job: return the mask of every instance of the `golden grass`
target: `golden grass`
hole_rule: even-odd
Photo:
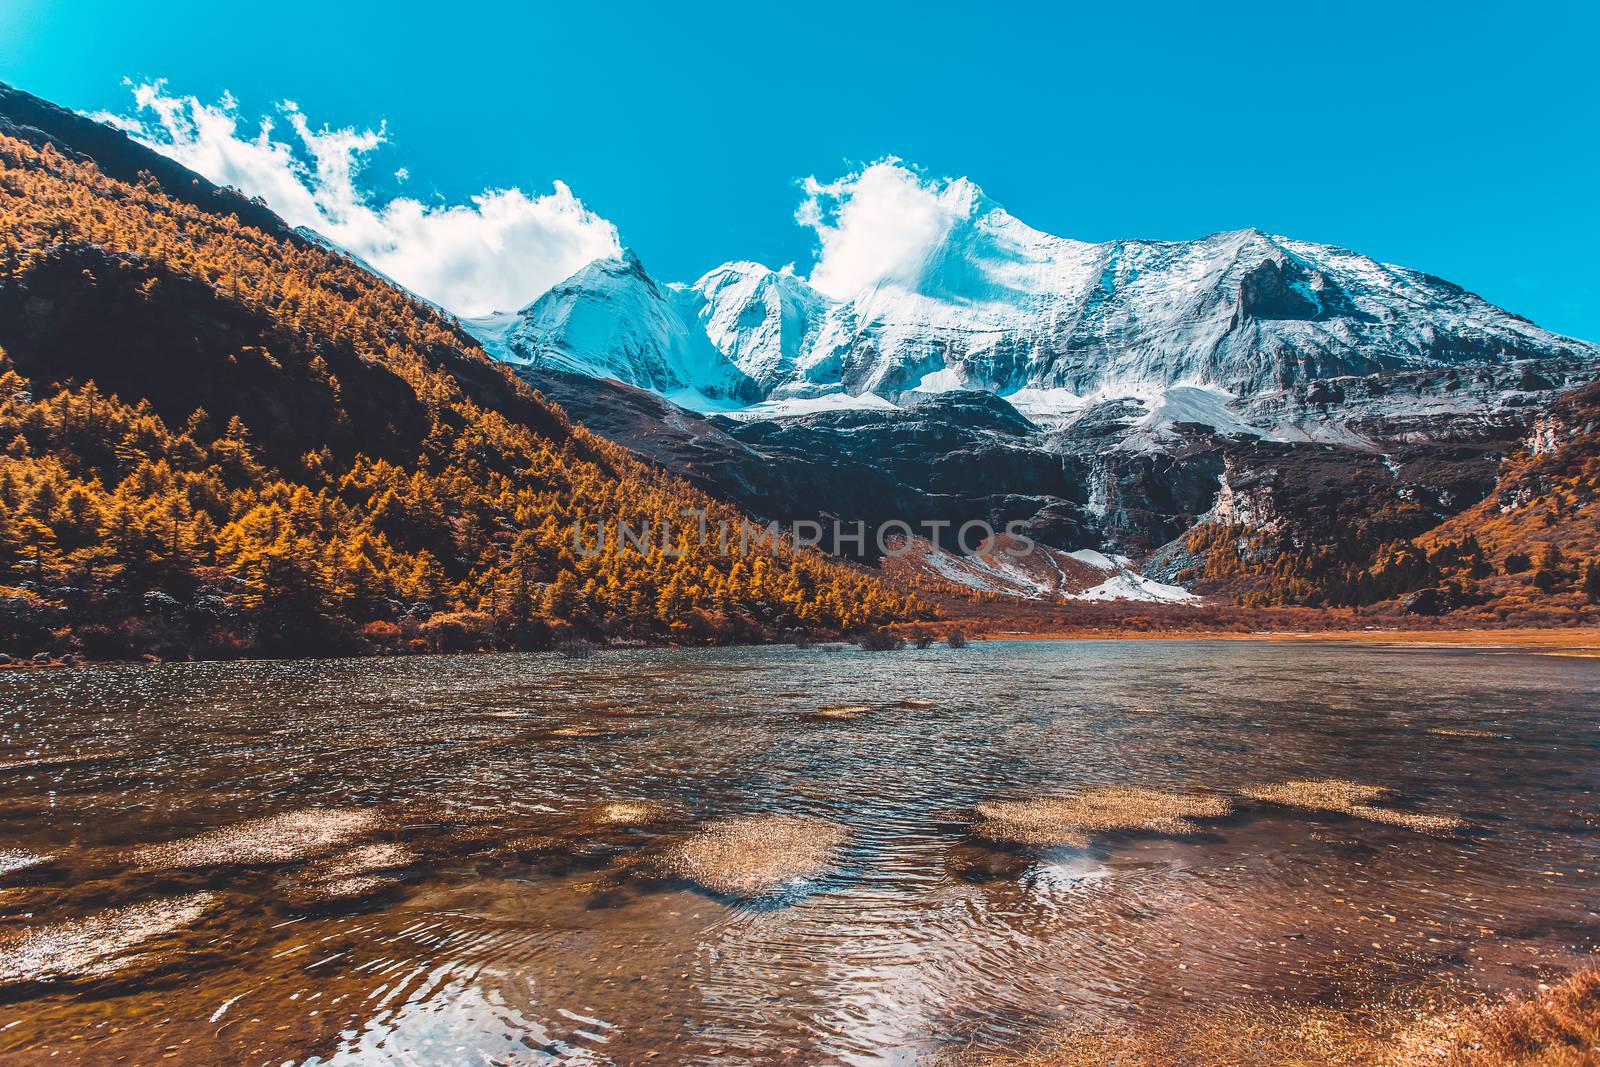
[[[135,950],[148,942],[190,925],[215,903],[215,896],[207,891],[184,896],[153,901],[102,911],[84,918],[31,928],[0,942],[0,984],[71,978],[90,978],[111,975],[142,958]]]
[[[1085,789],[1069,795],[1021,800],[978,803],[975,832],[986,838],[1031,846],[1087,846],[1090,833],[1132,830],[1178,835],[1194,834],[1202,828],[1192,820],[1220,818],[1232,813],[1233,803],[1227,797],[1211,794],[1170,794],[1139,786],[1114,786]]]
[[[667,853],[665,868],[716,893],[736,897],[762,896],[825,873],[849,834],[845,827],[820,818],[780,814],[731,817],[711,824]]]
[[[1506,1064],[1515,1067],[1591,1067],[1600,1063],[1600,966],[1590,966],[1529,997],[1511,999],[1464,1017],[1442,1062],[1449,1067],[1487,1067]]]
[[[1401,827],[1426,834],[1437,836],[1451,834],[1465,827],[1466,821],[1455,815],[1408,812],[1359,804],[1348,810],[1351,815],[1368,820]]]
[[[280,863],[302,859],[332,850],[375,828],[380,821],[374,811],[305,809],[269,816],[215,829],[189,838],[133,849],[128,856],[134,864],[157,867],[194,867]]]
[[[1458,816],[1407,812],[1377,806],[1374,802],[1381,800],[1390,792],[1387,788],[1339,779],[1295,780],[1240,790],[1241,795],[1254,800],[1307,810],[1331,811],[1433,835],[1447,834],[1463,828],[1466,822]]]
[[[1419,1014],[1391,1009],[1358,1016],[1323,1007],[1248,1006],[1180,1017],[1146,1027],[1113,1032],[1085,1031],[1061,1035],[1021,1055],[957,1055],[951,1062],[969,1067],[1166,1067],[1323,1067],[1334,1064],[1356,1067],[1594,1067],[1600,1063],[1600,967],[1590,966],[1536,993],[1470,1009],[1436,1010]]]
[[[1058,1036],[1023,1054],[995,1056],[967,1055],[952,1060],[963,1067],[1223,1067],[1324,1067],[1331,1064],[1371,1066],[1393,1063],[1378,1057],[1381,1044],[1356,1030],[1347,1020],[1331,1011],[1275,1009],[1255,1011],[1221,1010],[1202,1016],[1191,1016],[1135,1029],[1081,1031]]]

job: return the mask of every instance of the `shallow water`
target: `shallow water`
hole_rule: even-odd
[[[1353,1005],[1406,987],[1521,988],[1600,945],[1600,808],[1596,807],[1600,661],[1510,652],[1235,642],[983,642],[964,649],[885,653],[784,649],[609,652],[579,663],[546,655],[104,667],[0,674],[0,1055],[12,1061],[344,1063],[927,1063],[958,1047],[1008,1049],[1056,1026],[1128,1024],[1196,1007],[1260,999]],[[1463,816],[1467,830],[1443,837],[1344,816],[1247,803],[1194,837],[1100,833],[1088,849],[1008,848],[970,833],[973,804],[1121,783],[1230,792],[1292,778],[1334,777],[1393,788],[1393,808]],[[724,900],[667,873],[658,858],[717,817],[773,812],[822,817],[850,831],[832,871],[757,900]],[[216,829],[319,807],[339,813],[319,835],[298,836],[307,816],[267,823],[295,833],[245,847]],[[638,826],[604,824],[594,812],[610,800],[660,802],[669,816]],[[326,874],[378,854],[384,870],[341,897]],[[815,713],[840,704],[871,709],[833,718]]]

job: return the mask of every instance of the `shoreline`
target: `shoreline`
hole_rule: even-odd
[[[1245,631],[1229,630],[1188,630],[1154,631],[1086,627],[1031,631],[991,630],[972,635],[974,640],[1064,641],[1161,640],[1297,642],[1523,648],[1600,654],[1600,627],[1477,629],[1401,629]]]
[[[1202,641],[1331,643],[1335,644],[1529,649],[1549,654],[1600,658],[1600,627],[1476,629],[1384,629],[1270,630],[1252,631],[1209,629],[1144,630],[1119,627],[1089,627],[1030,630],[993,630],[956,626],[967,633],[969,643],[996,641]],[[0,672],[115,666],[216,662],[224,663],[281,661],[286,658],[241,656],[224,659],[124,659],[100,660],[81,658],[35,662],[29,656],[0,664]],[[561,655],[557,650],[476,649],[455,651],[395,652],[319,657],[288,657],[309,660],[395,660],[435,656],[488,656],[538,653]],[[596,654],[650,649],[697,650],[791,647],[793,642],[762,642],[702,645],[638,642],[597,646]],[[856,647],[850,637],[818,638],[815,645],[840,644]]]

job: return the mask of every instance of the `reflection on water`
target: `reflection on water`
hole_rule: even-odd
[[[510,1063],[929,1063],[955,1042],[1004,1049],[1054,1025],[1121,1023],[1175,1010],[1261,998],[1347,1004],[1411,982],[1484,989],[1523,986],[1600,944],[1596,737],[1600,661],[1546,656],[1226,642],[998,643],[894,653],[782,649],[617,652],[577,663],[541,656],[87,668],[0,676],[0,1054],[22,1064],[62,1055],[101,1062]],[[1088,848],[1022,848],[973,834],[973,805],[1120,784],[1235,794],[1294,778],[1385,785],[1394,808],[1461,816],[1466,829],[1436,836],[1362,818],[1247,801],[1193,835],[1093,834]],[[662,860],[714,819],[771,812],[817,818],[848,832],[825,873],[752,900],[725,900],[675,876]]]

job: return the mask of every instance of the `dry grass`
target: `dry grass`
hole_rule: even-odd
[[[1349,809],[1350,814],[1368,820],[1401,827],[1426,834],[1437,836],[1450,834],[1460,830],[1466,826],[1466,822],[1458,816],[1400,811],[1372,806],[1361,805]]]
[[[380,819],[371,811],[305,809],[274,815],[212,830],[189,838],[133,849],[128,856],[133,863],[145,866],[175,868],[283,863],[311,857],[334,849],[377,827]]]
[[[1433,835],[1447,834],[1465,827],[1465,821],[1458,816],[1407,812],[1377,806],[1374,802],[1383,799],[1389,792],[1387,788],[1337,779],[1296,780],[1270,785],[1242,789],[1241,795],[1254,800],[1307,810],[1331,811]]]
[[[154,901],[103,911],[87,917],[29,929],[0,943],[0,984],[79,978],[101,977],[115,973],[141,958],[132,951],[150,941],[188,926],[200,917],[216,900],[212,893],[202,892],[180,897]]]
[[[1590,966],[1528,998],[1515,998],[1464,1017],[1442,1062],[1450,1067],[1489,1067],[1494,1064],[1521,1067],[1590,1067],[1600,1063],[1600,967]]]
[[[1368,804],[1382,797],[1387,791],[1381,787],[1356,783],[1339,779],[1294,780],[1276,784],[1246,788],[1240,791],[1243,796],[1254,800],[1310,810],[1348,811],[1353,806]]]
[[[1274,1009],[1257,1011],[1223,1010],[1135,1029],[1119,1030],[1088,1030],[1062,1035],[1024,1054],[1003,1056],[962,1056],[953,1061],[966,1067],[1223,1067],[1324,1067],[1331,1064],[1374,1066],[1395,1062],[1380,1058],[1382,1043],[1356,1030],[1347,1019],[1331,1011]]]
[[[690,839],[671,849],[666,858],[667,869],[716,893],[736,897],[752,897],[774,893],[789,885],[825,874],[849,834],[845,827],[819,818],[779,814],[732,817],[711,824]]]
[[[976,833],[989,839],[1031,846],[1087,846],[1091,833],[1125,830],[1143,830],[1162,834],[1187,835],[1202,829],[1194,820],[1220,818],[1229,815],[1234,808],[1230,799],[1212,794],[1171,794],[1136,786],[1115,786],[1086,789],[1070,795],[1014,801],[994,801],[977,804]]]
[[[1192,1015],[1136,1030],[1118,1032],[1084,1031],[1060,1036],[1030,1052],[1013,1056],[957,1056],[953,1062],[976,1067],[1203,1067],[1225,1064],[1235,1067],[1323,1067],[1334,1064],[1356,1067],[1594,1067],[1600,1063],[1600,967],[1592,966],[1534,994],[1472,1009],[1425,1012],[1386,1011],[1360,1016],[1317,1007],[1252,1006]]]

